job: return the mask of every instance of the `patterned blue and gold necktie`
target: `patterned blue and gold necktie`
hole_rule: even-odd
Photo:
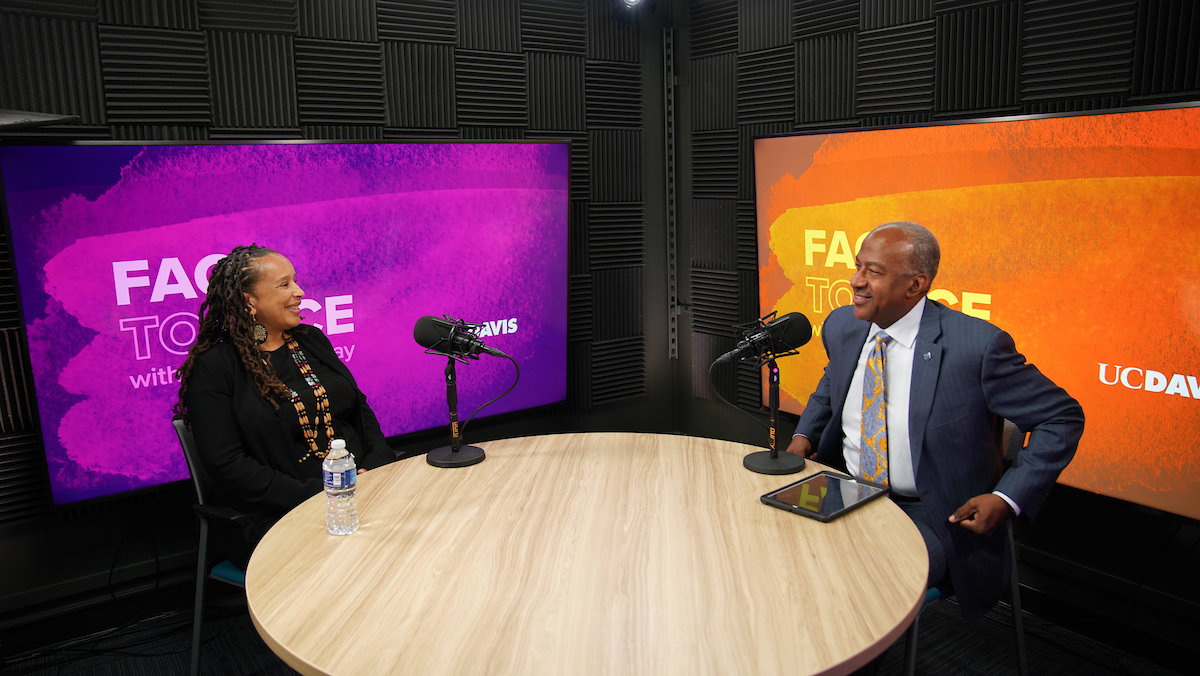
[[[886,345],[891,338],[883,330],[875,335],[875,344],[867,361],[864,372],[862,418],[862,443],[860,451],[860,468],[864,479],[875,484],[888,485],[888,462],[887,417],[885,379],[885,353]]]

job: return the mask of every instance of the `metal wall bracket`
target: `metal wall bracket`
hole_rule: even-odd
[[[676,182],[677,178],[676,153],[676,112],[675,95],[676,83],[673,46],[673,28],[663,28],[664,118],[666,213],[667,253],[668,342],[670,359],[679,359],[679,327],[678,314],[685,309],[679,304],[679,284],[677,204]]]

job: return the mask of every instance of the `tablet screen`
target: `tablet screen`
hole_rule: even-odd
[[[792,507],[796,511],[807,512],[815,516],[832,517],[840,512],[844,512],[886,492],[887,488],[865,483],[860,483],[848,477],[843,478],[824,471],[793,484],[765,496]]]

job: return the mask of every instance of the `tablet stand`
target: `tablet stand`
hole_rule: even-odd
[[[462,446],[460,427],[458,420],[457,403],[455,357],[449,356],[445,373],[451,432],[451,446],[444,446],[429,451],[426,457],[429,464],[438,467],[449,468],[470,466],[482,462],[485,458],[484,449],[474,446]]]
[[[804,457],[791,453],[779,453],[777,429],[780,394],[780,373],[774,355],[765,362],[769,372],[770,442],[770,450],[751,453],[744,457],[743,464],[747,469],[761,474],[778,475],[794,474],[800,471],[807,465]]]

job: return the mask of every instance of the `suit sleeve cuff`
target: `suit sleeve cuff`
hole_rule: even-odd
[[[1015,516],[1019,516],[1021,513],[1020,507],[1009,497],[1003,493],[998,491],[993,491],[993,493],[1003,499],[1009,506]]]

